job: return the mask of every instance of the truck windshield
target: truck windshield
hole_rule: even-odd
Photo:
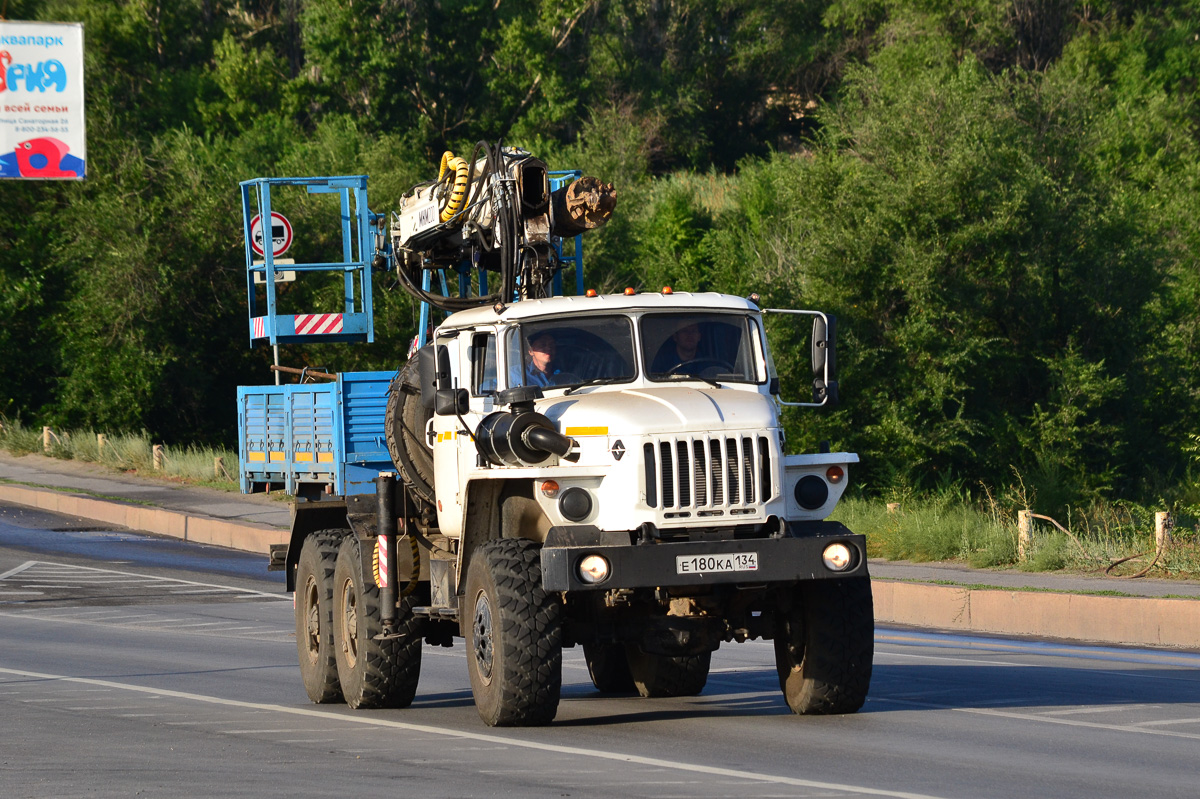
[[[751,325],[749,317],[740,314],[693,312],[691,313],[649,314],[641,317],[640,326],[645,361],[643,370],[651,381],[665,381],[698,378],[710,381],[761,383],[754,355],[753,339],[757,328]]]
[[[615,383],[632,381],[636,374],[632,324],[628,317],[620,315],[529,321],[509,331],[507,341],[507,358],[510,386],[538,385],[544,387],[576,386],[594,382]]]

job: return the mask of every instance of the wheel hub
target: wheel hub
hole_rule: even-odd
[[[473,650],[479,674],[485,682],[490,682],[494,656],[492,632],[492,615],[489,601],[487,595],[481,592],[478,597],[475,606],[472,628],[473,636]]]
[[[353,584],[348,581],[343,587],[342,620],[343,644],[342,648],[348,664],[352,667],[356,664],[357,658],[358,630],[357,605],[357,599]]]
[[[315,584],[310,584],[307,588],[305,595],[306,645],[310,658],[316,658],[320,644],[320,622],[318,598]]]

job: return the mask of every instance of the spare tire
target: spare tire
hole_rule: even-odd
[[[433,410],[424,407],[421,401],[416,360],[412,359],[399,369],[389,388],[385,417],[385,434],[388,451],[404,482],[416,498],[431,505],[435,503],[433,456],[432,448],[425,438],[424,432]]]

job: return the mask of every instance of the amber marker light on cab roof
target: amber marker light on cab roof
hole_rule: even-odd
[[[672,287],[668,286],[664,286],[662,289],[662,294],[669,295],[673,293]]]
[[[598,296],[596,289],[587,289],[584,296],[591,298]]]
[[[627,296],[632,296],[636,294],[635,288],[630,287],[626,287],[624,290],[624,294]]]
[[[830,467],[827,469],[826,476],[828,481],[833,484],[838,484],[843,480],[845,473],[842,467],[835,465]]]

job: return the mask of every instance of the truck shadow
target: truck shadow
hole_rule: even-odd
[[[1200,705],[1200,672],[1179,668],[1145,667],[1130,663],[1128,668],[1092,668],[1069,666],[919,665],[876,665],[867,702],[857,716],[929,710],[1022,710],[1035,713],[1080,706],[1098,708],[1134,705]],[[564,685],[562,699],[587,717],[563,718],[563,711],[554,726],[600,726],[649,721],[709,717],[791,716],[773,668],[764,668],[714,675],[700,696],[645,700],[631,694],[601,694],[587,682]]]
[[[931,664],[875,666],[866,712],[892,712],[897,710],[1007,708],[1044,708],[1141,704],[1165,705],[1200,704],[1200,672],[1184,668],[1147,667],[1132,663],[1114,667],[957,665]]]

